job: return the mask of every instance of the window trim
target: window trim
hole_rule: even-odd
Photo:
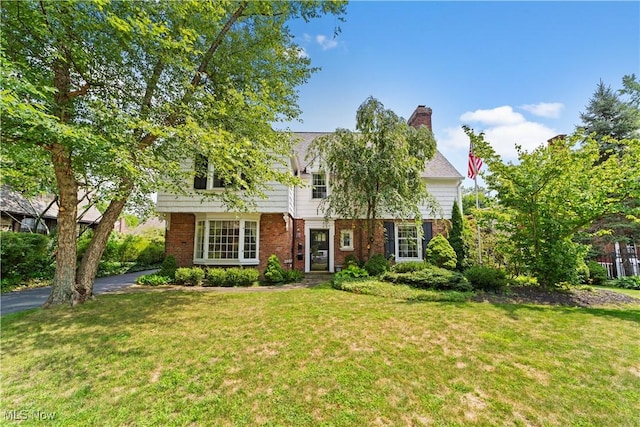
[[[199,191],[224,190],[226,187],[224,180],[217,177],[215,173],[214,165],[209,160],[207,157],[201,154],[197,154],[194,163],[194,170],[195,174],[194,177],[193,188],[195,191]],[[202,177],[197,177],[198,169],[198,162],[206,163],[206,176]],[[206,178],[205,188],[196,188],[196,180]]]
[[[394,238],[395,242],[395,258],[396,262],[409,261],[420,261],[423,259],[422,248],[422,243],[420,237],[420,231],[415,224],[401,223],[395,223],[395,234]],[[400,243],[399,232],[400,228],[409,228],[412,227],[416,233],[416,238],[415,238],[417,250],[417,257],[400,257]]]
[[[194,264],[205,265],[229,265],[252,266],[259,265],[260,259],[260,215],[247,215],[240,217],[225,215],[220,215],[196,214],[194,232],[194,245],[193,260]],[[238,258],[232,258],[218,259],[208,258],[211,223],[216,221],[234,221],[238,222],[239,233],[238,236]],[[245,231],[247,222],[251,222],[255,223],[255,258],[245,258],[245,240],[246,236]],[[198,228],[202,227],[202,237]],[[202,250],[198,247],[202,245]],[[201,252],[202,257],[198,257]]]
[[[342,229],[340,232],[340,250],[343,251],[354,251],[354,236],[353,229]],[[350,241],[350,245],[346,246],[344,244],[344,239],[346,235],[349,235]]]
[[[317,172],[311,172],[311,200],[321,200],[327,198],[329,193],[329,189],[327,173],[322,171]],[[317,187],[324,187],[324,196],[320,197],[314,197],[314,193],[317,189]],[[324,177],[324,185],[316,185],[314,181],[315,177]]]

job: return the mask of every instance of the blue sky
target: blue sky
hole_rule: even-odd
[[[624,74],[640,74],[640,2],[433,2],[429,1],[395,2],[354,1],[347,6],[346,22],[340,23],[332,16],[308,23],[296,22],[290,25],[297,41],[314,65],[322,68],[299,90],[302,121],[284,124],[294,131],[332,131],[339,127],[354,129],[356,108],[371,95],[397,114],[407,119],[419,104],[433,108],[433,130],[440,150],[462,174],[466,175],[468,140],[460,126],[465,123],[478,131],[485,131],[487,139],[506,160],[515,159],[515,143],[531,149],[560,133],[571,133],[580,122],[579,113],[584,111],[600,80],[614,89],[620,89]],[[333,38],[333,28],[339,24],[343,32]],[[467,179],[463,185],[470,186],[472,181]]]

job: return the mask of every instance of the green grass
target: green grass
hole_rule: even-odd
[[[600,286],[592,286],[597,289],[602,289],[611,291],[616,292],[640,299],[640,290],[627,289],[621,288],[612,287]]]
[[[96,301],[71,309],[64,307],[2,316],[1,424],[11,424],[6,411],[26,411],[27,419],[20,425],[45,425],[32,414],[56,414],[46,425],[74,426],[227,425],[484,425],[637,426],[640,402],[640,307],[586,309],[527,305],[493,305],[488,303],[403,301],[324,288],[286,291],[224,294],[213,292],[153,292],[100,296]]]

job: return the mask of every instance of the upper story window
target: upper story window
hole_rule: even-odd
[[[321,199],[327,197],[327,185],[326,174],[322,172],[318,173],[312,173],[312,199]]]
[[[227,184],[225,180],[216,175],[213,165],[208,160],[205,156],[198,154],[195,160],[195,164],[194,189],[199,189],[203,190],[221,188],[226,188]],[[241,179],[245,179],[244,174]]]

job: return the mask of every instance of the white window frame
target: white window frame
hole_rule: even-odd
[[[420,238],[420,231],[415,224],[401,223],[395,223],[395,258],[396,262],[409,261],[419,261],[423,259],[422,248],[422,241]],[[416,234],[417,252],[417,257],[400,257],[400,239],[399,234],[400,228],[411,228],[415,229]]]
[[[329,194],[328,176],[326,172],[318,171],[320,172],[312,172],[311,175],[311,196],[312,200],[321,200],[326,198]],[[315,183],[314,182],[314,177],[316,176],[323,176],[324,178],[324,183],[325,193],[324,197],[314,197],[314,191],[316,187]]]
[[[205,265],[258,265],[260,254],[260,219],[259,215],[251,215],[240,217],[235,217],[223,215],[210,215],[202,214],[196,215],[194,235],[194,247],[193,260],[194,264]],[[209,258],[209,243],[211,228],[211,223],[216,221],[231,221],[238,222],[239,231],[238,240],[238,258],[233,258],[217,259]],[[253,222],[256,226],[255,258],[244,258],[245,246],[245,231],[247,222]]]
[[[353,251],[354,249],[354,234],[352,229],[344,229],[340,231],[340,250],[345,251]],[[350,244],[345,246],[344,242],[346,235],[347,237],[348,235]]]
[[[214,186],[215,180],[215,171],[213,163],[209,159],[205,159],[207,160],[206,186],[206,188],[200,189],[192,188],[196,191],[211,191],[213,190],[217,191],[221,191],[226,188],[224,185]],[[194,160],[194,168],[197,166]]]

